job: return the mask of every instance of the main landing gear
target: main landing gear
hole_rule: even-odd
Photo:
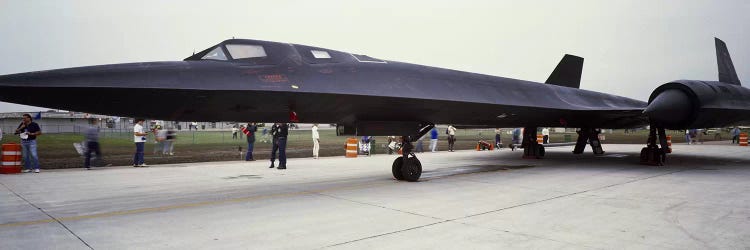
[[[545,154],[545,147],[537,142],[537,127],[525,127],[524,130],[522,145],[524,152],[523,159],[539,159],[543,158]]]
[[[665,130],[664,128],[656,128],[653,124],[650,128],[649,137],[648,136],[647,146],[642,149],[640,155],[640,160],[641,164],[651,165],[658,166],[663,166],[666,160],[666,154],[672,152],[668,146]],[[657,139],[658,138],[659,142],[657,145]]]
[[[412,152],[413,146],[410,141],[408,136],[403,136],[402,138],[403,142],[402,147],[402,155],[394,160],[392,167],[392,172],[394,177],[398,180],[404,180],[412,182],[418,181],[421,175],[422,171],[422,166],[420,161],[416,157],[414,153]]]
[[[416,135],[412,136],[402,136],[402,156],[395,159],[392,165],[392,173],[395,179],[400,180],[404,180],[412,182],[418,181],[422,172],[422,165],[413,152],[414,147],[412,144],[412,138],[416,139],[420,138],[431,130],[435,126],[432,124],[428,124],[421,127]]]
[[[582,154],[586,146],[587,142],[590,144],[595,155],[600,155],[605,154],[598,136],[602,131],[598,129],[586,128],[581,128],[578,132],[577,130],[578,136],[577,141],[573,153],[576,154]]]

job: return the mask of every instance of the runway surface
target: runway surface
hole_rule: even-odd
[[[0,249],[202,249],[208,248],[255,249],[415,249],[642,248],[655,249],[750,249],[750,148],[726,145],[676,145],[666,167],[637,165],[641,145],[604,145],[605,156],[593,156],[589,148],[584,155],[572,155],[572,146],[548,148],[546,159],[524,160],[519,151],[467,151],[418,154],[425,171],[420,182],[414,183],[395,181],[389,169],[395,156],[381,155],[348,159],[342,157],[289,159],[287,170],[268,169],[269,161],[244,162],[236,161],[152,166],[148,168],[117,167],[91,170],[75,169],[44,171],[38,174],[0,175]]]

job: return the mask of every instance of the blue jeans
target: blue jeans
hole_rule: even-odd
[[[22,153],[23,161],[25,169],[31,170],[32,169],[39,169],[39,164],[37,150],[37,144],[36,140],[30,140],[26,141],[22,141],[21,145],[22,147]]]
[[[144,164],[144,148],[145,142],[137,142],[135,143],[136,147],[136,152],[134,156],[134,165],[140,165]]]
[[[271,157],[270,160],[272,164],[273,165],[276,158],[276,152],[277,152],[279,148],[278,141],[278,137],[274,138],[272,140],[273,147],[272,145]]]
[[[245,159],[247,161],[252,160],[253,158],[253,151],[254,143],[248,143],[247,152]]]

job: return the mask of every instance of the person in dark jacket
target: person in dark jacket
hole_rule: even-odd
[[[278,143],[278,134],[279,128],[281,124],[279,123],[274,123],[270,130],[270,133],[272,137],[272,147],[271,156],[270,161],[271,159],[271,164],[269,168],[275,168],[275,162],[277,151],[279,150]]]
[[[248,123],[247,127],[241,126],[241,129],[242,133],[246,135],[246,139],[248,144],[247,149],[247,153],[245,159],[247,161],[254,161],[253,155],[253,151],[255,139],[255,132],[257,132],[257,127],[256,123]]]
[[[40,126],[37,123],[33,122],[32,117],[28,114],[23,114],[23,120],[14,133],[20,135],[21,139],[22,153],[24,168],[25,168],[24,172],[31,172],[33,167],[35,173],[39,173],[40,171],[38,156],[37,151],[37,137],[41,135],[42,133]]]
[[[272,127],[271,132],[274,137],[274,145],[271,156],[271,164],[270,168],[273,168],[276,156],[276,150],[278,150],[279,156],[279,165],[276,169],[286,169],[286,146],[289,126],[285,123],[277,123]]]

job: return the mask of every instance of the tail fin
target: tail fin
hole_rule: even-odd
[[[719,81],[722,82],[732,84],[741,85],[734,67],[729,53],[726,44],[721,40],[715,37],[715,42],[717,59],[719,75]]]
[[[574,88],[580,88],[581,75],[582,73],[584,58],[572,55],[566,54],[562,59],[546,81],[545,83],[550,84]]]

